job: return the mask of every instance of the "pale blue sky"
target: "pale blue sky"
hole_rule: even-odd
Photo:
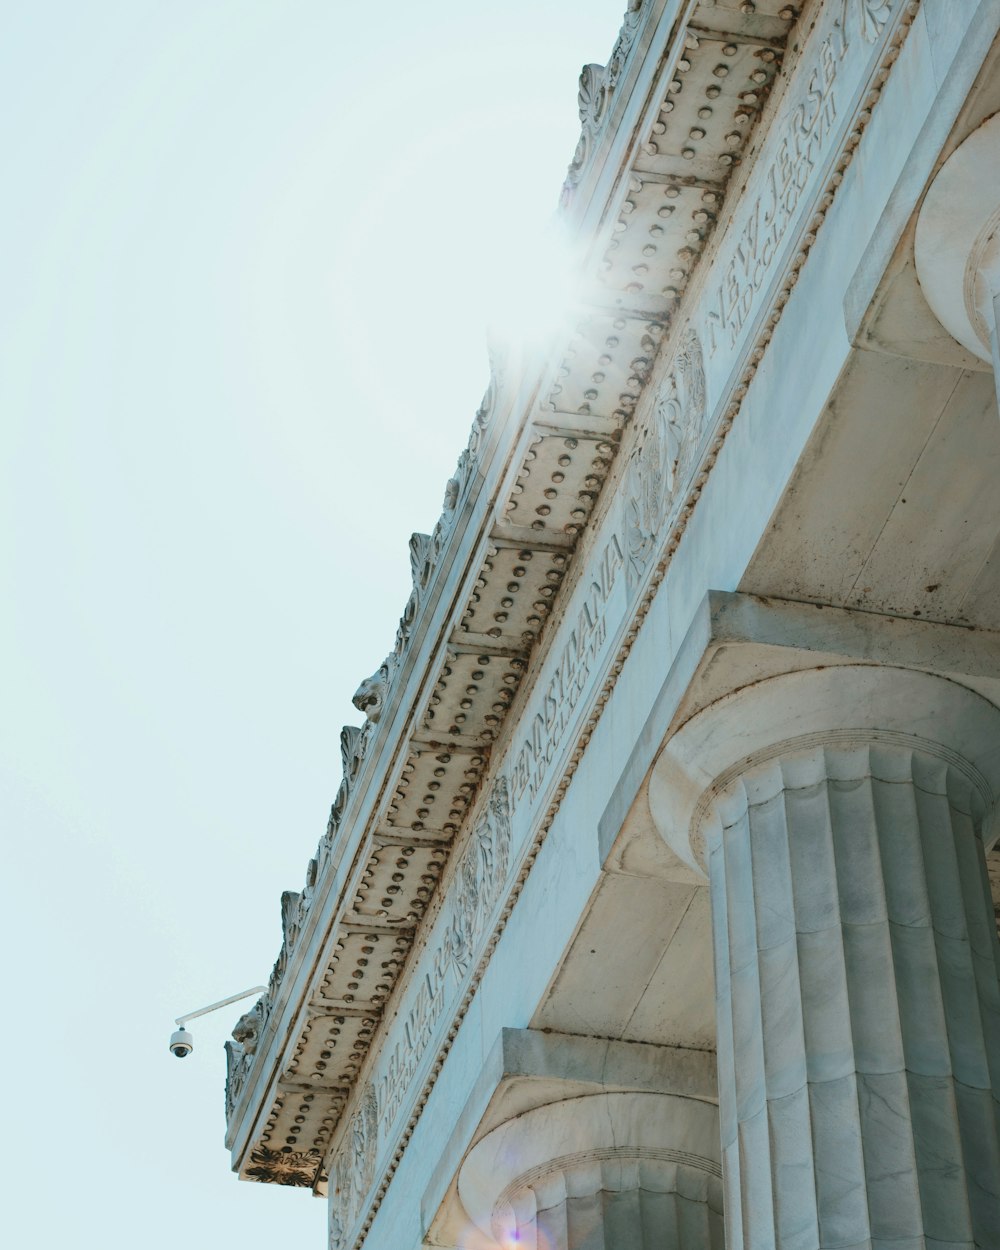
[[[408,534],[430,528],[487,380],[484,291],[520,233],[539,227],[554,205],[577,138],[576,79],[582,62],[605,59],[617,32],[623,0],[347,3],[343,0],[9,0],[0,7],[0,119],[4,172],[0,212],[0,559],[3,716],[0,720],[0,810],[6,853],[5,1213],[6,1245],[150,1250],[325,1245],[325,1205],[300,1192],[237,1183],[223,1147],[223,1041],[240,1009],[195,1024],[197,1051],[181,1065],[165,1049],[174,1016],[266,978],[280,942],[279,892],[300,886],[339,780],[339,726],[359,720],[349,696],[389,649],[409,587]]]

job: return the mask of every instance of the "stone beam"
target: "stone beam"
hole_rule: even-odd
[[[543,527],[536,529],[525,526],[516,526],[505,523],[495,527],[490,534],[490,541],[496,548],[514,550],[525,549],[535,551],[564,553],[572,551],[576,541],[575,535]]]

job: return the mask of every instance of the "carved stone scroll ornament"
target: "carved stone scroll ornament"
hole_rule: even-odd
[[[562,202],[564,206],[569,202],[584,170],[590,162],[599,136],[607,119],[610,101],[634,43],[641,19],[642,0],[628,0],[628,6],[623,19],[623,24],[607,65],[589,64],[584,66],[580,75],[578,93],[578,109],[581,126],[581,134],[563,186]]]
[[[299,909],[302,895],[295,891],[284,891],[281,896],[281,909],[283,940],[283,944],[287,952],[291,952],[297,941],[301,926],[302,916]]]
[[[460,508],[476,476],[483,440],[496,407],[502,378],[500,359],[491,351],[491,382],[475,417],[467,446],[460,456],[453,476],[446,485],[442,514],[431,534],[413,534],[409,543],[412,589],[398,627],[394,650],[371,677],[362,682],[352,700],[367,719],[363,726],[344,726],[340,738],[343,777],[330,812],[327,827],[308,870],[306,887],[300,892],[286,892],[282,897],[283,942],[269,980],[268,993],[260,1000],[260,1018],[253,1029],[248,1023],[228,1046],[227,1115],[231,1114],[254,1061],[258,1037],[266,1022],[310,906],[319,876],[325,871],[351,799],[351,794],[410,639],[411,634]],[[265,1150],[258,1159],[256,1151],[249,1175],[288,1184],[311,1184],[316,1170],[307,1154],[281,1152],[277,1161]],[[363,1104],[353,1130],[362,1140],[370,1139],[374,1150],[374,1093]],[[355,1169],[344,1183],[348,1193],[364,1179],[364,1173]],[[509,816],[505,844],[509,846]],[[251,1012],[240,1023],[249,1021]]]
[[[412,533],[409,542],[409,553],[412,579],[414,591],[419,592],[425,589],[431,572],[430,562],[431,536],[423,533]]]
[[[476,464],[481,456],[483,438],[496,410],[500,393],[503,387],[506,370],[504,355],[505,350],[493,342],[488,342],[488,351],[490,371],[490,380],[474,418],[467,447],[471,464]]]
[[[315,859],[310,862],[310,871],[313,877],[313,886],[325,869],[338,836],[340,827],[348,805],[353,784],[367,751],[372,733],[373,720],[368,720],[363,727],[353,726],[343,726],[340,738],[343,777],[331,808],[326,830],[318,845]]]
[[[267,996],[271,1003],[275,1001],[280,985],[287,967],[288,955],[287,947],[282,943],[268,980]]]
[[[365,757],[371,735],[371,721],[362,726],[343,726],[340,738],[343,778],[330,814],[326,833],[319,845],[316,857],[309,862],[306,884],[301,892],[285,891],[281,897],[281,908],[283,941],[268,983],[267,999],[269,1004],[274,1001],[289,961],[303,927],[310,908],[319,874],[328,858],[349,800],[352,787]]]
[[[373,725],[378,723],[409,640],[412,628],[428,585],[433,576],[440,553],[451,530],[456,512],[466,496],[477,470],[483,439],[494,411],[502,381],[502,368],[499,353],[490,350],[491,373],[489,385],[474,419],[467,446],[460,454],[454,474],[446,484],[441,515],[432,535],[413,534],[409,542],[412,588],[397,630],[394,649],[373,674],[362,681],[351,700]]]
[[[394,650],[382,663],[376,672],[362,681],[352,698],[353,705],[365,715],[369,723],[377,725],[400,663],[408,645],[411,632],[425,593],[434,573],[437,559],[450,528],[450,519],[463,494],[471,462],[471,457],[467,449],[460,457],[455,475],[447,483],[444,499],[444,511],[432,535],[412,533],[409,543],[412,589],[398,626]]]
[[[590,159],[606,104],[607,94],[604,82],[605,67],[598,64],[586,64],[580,74],[578,93],[578,109],[581,125],[581,133],[563,186],[562,203],[567,203]]]
[[[326,831],[319,849],[321,863],[325,864],[337,836],[342,818],[346,807],[349,788],[346,779],[342,779],[331,808]]]
[[[348,725],[341,728],[340,745],[344,780],[347,782],[349,788],[353,786],[365,756],[370,735],[367,724],[363,727]]]
[[[618,37],[610,55],[606,71],[608,87],[613,90],[616,85],[633,46],[640,25],[643,0],[627,0],[627,5]]]

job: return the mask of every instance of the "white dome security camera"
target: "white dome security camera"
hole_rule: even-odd
[[[193,1049],[193,1035],[184,1028],[180,1028],[172,1034],[169,1045],[169,1048],[172,1054],[179,1058],[184,1058],[188,1056]]]
[[[188,1020],[210,1013],[254,994],[266,993],[267,986],[259,985],[234,995],[176,1019],[177,1030],[170,1036],[169,1051],[178,1058],[186,1058],[193,1051],[193,1036],[184,1026]]]

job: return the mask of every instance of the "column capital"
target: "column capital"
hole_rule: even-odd
[[[604,1193],[649,1192],[676,1196],[721,1213],[721,1172],[717,1106],[698,1099],[651,1093],[606,1093],[567,1099],[530,1110],[493,1129],[472,1148],[461,1167],[458,1185],[460,1198],[472,1222],[489,1238],[502,1246],[525,1241],[522,1232],[531,1225],[539,1212]]]
[[[1000,112],[985,120],[949,157],[931,183],[918,216],[914,246],[917,275],[926,300],[942,325],[962,346],[983,360],[991,361],[996,331],[993,302],[1000,294]]]
[[[993,827],[1000,790],[1000,709],[980,695],[951,680],[920,671],[876,665],[841,665],[788,673],[760,681],[727,694],[687,720],[667,742],[653,767],[649,785],[650,810],[659,832],[677,856],[703,878],[706,874],[706,838],[719,819],[718,800],[732,783],[767,762],[787,757],[806,757],[827,746],[847,750],[876,744],[886,757],[892,752],[917,753],[944,761],[970,785],[983,826],[983,839],[988,847],[994,839]]]

